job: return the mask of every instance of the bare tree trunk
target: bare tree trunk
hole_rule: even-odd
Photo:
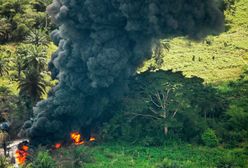
[[[166,137],[168,134],[168,126],[166,125],[164,125],[164,133]]]

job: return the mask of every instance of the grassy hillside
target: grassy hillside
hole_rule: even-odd
[[[181,37],[170,40],[170,48],[169,53],[166,49],[162,56],[164,61],[164,62],[161,68],[165,70],[171,69],[174,71],[183,71],[185,75],[190,76],[197,76],[203,78],[207,82],[213,82],[224,81],[228,80],[237,79],[242,71],[244,65],[247,65],[248,59],[248,0],[239,0],[235,5],[234,9],[226,11],[225,13],[227,25],[227,30],[223,33],[218,36],[209,36],[204,40],[200,42],[193,42]],[[9,77],[1,77],[0,82],[0,86],[7,86],[13,91],[17,94],[17,86],[16,82],[10,80]],[[0,46],[0,47],[11,50],[14,55],[16,44],[8,44]],[[144,70],[154,61],[150,60],[145,63],[145,66],[141,69]],[[54,51],[53,47],[49,51]],[[48,53],[51,55],[51,52]]]
[[[247,65],[248,57],[248,0],[239,0],[234,7],[236,9],[229,10],[225,12],[226,20],[226,32],[223,33],[217,36],[209,36],[204,40],[200,42],[193,42],[183,38],[178,38],[170,40],[170,48],[169,52],[165,50],[163,54],[164,63],[161,68],[165,70],[171,69],[175,71],[182,71],[188,76],[197,76],[203,78],[207,82],[214,82],[230,80],[238,78],[244,66]],[[153,60],[149,60],[145,65],[143,69],[146,69]]]

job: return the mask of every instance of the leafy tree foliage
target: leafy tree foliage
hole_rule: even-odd
[[[10,38],[10,36],[9,38],[11,31],[10,33],[11,29],[11,25],[8,21],[8,19],[4,17],[3,16],[0,20],[0,40],[1,38],[0,42],[3,41],[4,41]]]
[[[46,34],[45,30],[41,29],[33,29],[32,31],[31,29],[25,40],[25,42],[36,45],[37,46],[42,45],[46,45],[44,46],[48,45],[49,41],[49,39],[47,33]]]
[[[0,87],[0,112],[2,112],[6,110],[7,111],[12,111],[16,109],[16,99],[15,97],[8,88],[4,87]]]
[[[6,53],[0,53],[0,77],[4,76],[5,74],[9,74],[9,70],[10,68],[9,63],[9,59],[6,55]]]
[[[41,29],[39,28],[49,29],[52,27],[49,19],[46,13],[45,14],[46,6],[49,2],[50,4],[50,0],[41,1],[39,0],[30,0],[32,1],[26,0],[1,0],[0,5],[0,19],[1,17],[0,24],[0,43],[5,43],[11,41],[20,41],[25,39],[25,38],[29,33],[32,29]]]
[[[51,155],[46,151],[40,151],[37,156],[35,160],[33,162],[31,167],[42,168],[55,168],[56,166],[56,164]]]
[[[218,145],[219,141],[214,131],[213,130],[208,128],[208,129],[205,130],[202,135],[201,138],[203,142],[206,146],[212,147],[216,147]]]
[[[23,98],[27,104],[27,106],[31,108],[30,109],[40,100],[42,95],[46,93],[46,83],[44,79],[44,73],[45,75],[47,69],[46,67],[47,63],[46,52],[46,47],[41,45],[23,44],[18,47],[16,53],[17,53],[16,58],[16,67],[18,74],[18,78],[19,84],[18,88],[20,89],[20,94]]]
[[[156,72],[146,72],[133,78],[133,79],[130,83],[130,93],[123,101],[120,106],[119,112],[111,119],[109,124],[106,124],[102,132],[104,138],[111,139],[120,139],[133,142],[140,143],[147,145],[158,145],[167,141],[164,139],[175,138],[179,138],[185,140],[199,142],[203,131],[208,127],[208,120],[215,120],[219,117],[225,108],[223,98],[218,94],[216,90],[209,86],[205,86],[202,79],[194,77],[192,78],[187,78],[183,76],[181,72],[174,73],[170,71],[158,71]],[[211,106],[207,106],[201,107],[203,103],[212,104]],[[168,132],[168,136],[164,136],[165,126]],[[210,96],[213,99],[209,99]]]
[[[42,46],[28,45],[26,49],[25,49],[27,54],[24,58],[23,63],[23,69],[27,71],[31,71],[34,70],[38,72],[39,73],[45,70],[46,68],[46,48]]]
[[[224,116],[223,124],[224,126],[224,130],[221,130],[223,138],[225,141],[229,142],[229,144],[233,146],[234,145],[240,144],[242,142],[246,142],[248,139],[248,108],[247,104],[248,100],[247,94],[248,96],[248,72],[246,69],[242,75],[241,75],[240,79],[234,82],[230,82],[226,87],[226,88],[223,92],[223,93],[226,97],[229,103],[229,106]]]
[[[5,157],[1,155],[0,158],[0,167],[3,168],[9,168],[11,165],[7,159],[6,157],[5,159]]]
[[[17,136],[19,128],[28,117],[29,115],[27,114],[31,111],[28,111],[28,110],[22,99],[16,95],[12,93],[12,91],[7,88],[2,86],[1,88],[0,86],[0,113],[4,112],[8,114],[7,120],[11,123],[10,131],[8,132],[11,134],[9,134],[11,138],[15,138]]]
[[[43,81],[43,76],[35,70],[30,70],[32,71],[26,71],[25,74],[25,78],[21,79],[20,84],[19,82],[20,95],[25,95],[29,97],[32,103],[32,105],[36,105],[34,104],[39,101],[43,93],[44,94],[45,94],[45,90],[46,86],[44,79]]]

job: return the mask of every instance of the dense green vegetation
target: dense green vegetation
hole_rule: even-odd
[[[246,168],[247,166],[245,150],[235,149],[230,150],[221,148],[214,148],[202,147],[186,144],[168,144],[162,147],[148,147],[126,144],[101,144],[97,146],[88,146],[64,148],[59,150],[48,153],[46,150],[39,150],[33,162],[26,165],[26,168],[36,167],[39,168],[52,168],[56,167],[65,168],[76,168],[80,167],[89,168],[108,167],[113,168],[129,168],[133,167],[142,168],[196,168],[200,167],[205,168],[214,167],[221,168],[225,167]],[[4,168],[12,168],[5,159],[0,159],[0,165]]]
[[[131,168],[133,167],[142,168],[205,168],[214,167],[221,168],[225,167],[246,168],[246,158],[244,150],[236,149],[228,150],[230,149],[201,147],[188,144],[167,143],[167,145],[162,147],[148,147],[126,144],[102,144],[95,146],[72,146],[69,148],[60,149],[56,151],[51,151],[49,154],[45,149],[40,149],[32,164],[28,164],[27,167],[48,168],[58,167],[63,168],[77,168],[81,167],[88,168],[97,168],[101,167],[118,168]]]
[[[199,142],[201,133],[208,127],[208,122],[220,118],[222,112],[225,108],[225,100],[220,96],[214,88],[203,85],[203,80],[199,78],[186,78],[179,72],[175,73],[168,71],[157,71],[156,73],[152,72],[146,72],[136,77],[130,84],[130,93],[121,103],[120,108],[112,108],[116,114],[103,128],[102,135],[108,139],[121,137],[121,139],[133,142],[140,142],[146,145],[158,145],[163,142],[168,138],[184,139],[183,140]]]
[[[26,167],[48,168],[53,167],[84,167],[88,168],[101,167],[116,167],[120,168],[131,167],[163,168],[196,167],[245,167],[248,163],[248,72],[247,68],[248,54],[248,0],[225,0],[225,4],[221,6],[225,9],[226,23],[226,31],[217,36],[209,36],[202,41],[191,41],[181,37],[163,40],[155,46],[153,58],[145,62],[143,66],[139,68],[137,75],[130,79],[130,91],[120,102],[109,105],[102,118],[96,123],[95,134],[97,134],[97,143],[92,145],[79,147],[67,146],[58,150],[52,150],[40,149],[36,151]],[[50,78],[50,73],[47,67],[50,58],[56,47],[49,38],[49,34],[55,27],[45,12],[46,7],[52,0],[0,0],[0,112],[7,112],[12,125],[10,133],[13,140],[16,137],[24,121],[33,116],[32,107],[40,100],[46,98],[49,91],[56,82]],[[4,168],[10,166],[5,158],[0,157],[0,167]]]
[[[40,99],[45,97],[47,92],[52,85],[47,67],[47,64],[55,48],[51,42],[48,35],[52,28],[50,21],[46,13],[45,14],[46,6],[52,1],[44,1],[36,0],[32,1],[6,0],[0,1],[0,45],[0,65],[1,65],[0,72],[0,86],[1,90],[0,94],[1,96],[0,109],[1,113],[5,111],[9,112],[11,122],[15,123],[12,128],[11,134],[14,138],[24,121],[33,116],[32,112],[32,108]]]

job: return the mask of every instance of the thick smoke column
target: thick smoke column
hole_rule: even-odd
[[[66,137],[71,130],[77,129],[86,126],[99,117],[110,101],[118,100],[127,90],[127,82],[129,77],[135,74],[136,68],[146,59],[150,58],[154,41],[164,38],[183,35],[192,38],[199,38],[210,33],[217,33],[223,31],[223,14],[216,6],[213,0],[54,0],[52,4],[48,7],[48,12],[54,21],[60,28],[52,33],[52,39],[59,46],[58,50],[54,53],[53,58],[49,66],[52,72],[53,77],[59,79],[58,85],[54,87],[52,93],[48,99],[38,103],[34,109],[35,114],[35,118],[25,123],[24,128],[25,132],[33,142],[46,144]]]

